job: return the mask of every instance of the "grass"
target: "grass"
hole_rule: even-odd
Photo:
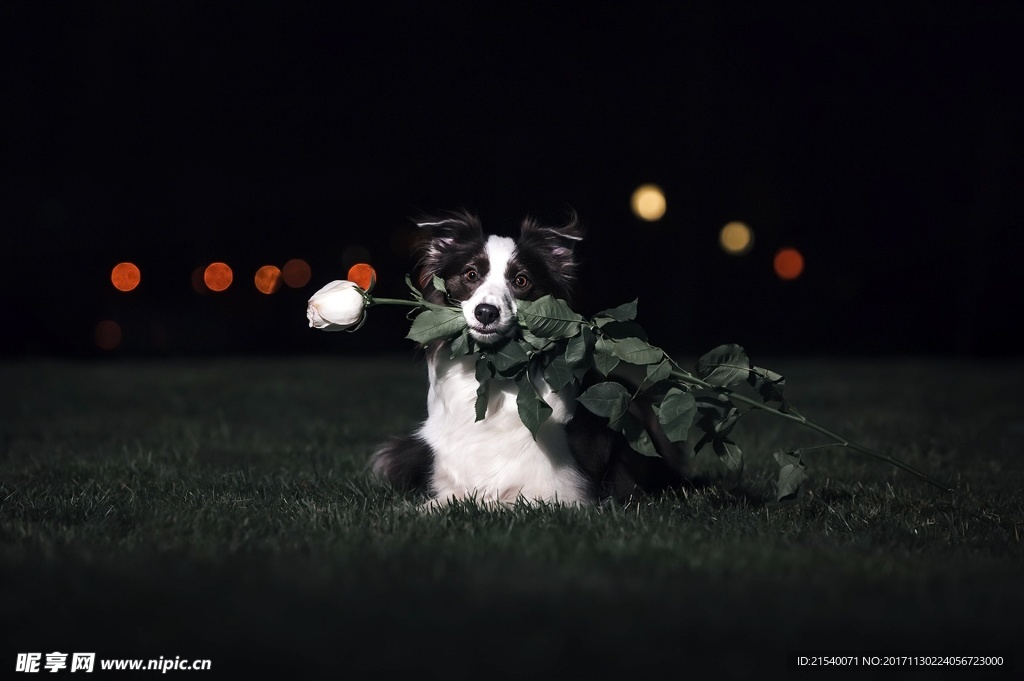
[[[0,609],[6,632],[0,665],[13,664],[17,652],[96,652],[99,658],[207,658],[217,673],[259,670],[293,678],[354,673],[374,679],[405,671],[424,678],[503,677],[560,672],[571,677],[603,677],[619,671],[685,674],[704,669],[727,679],[786,672],[788,651],[1012,651],[1021,638],[1019,615],[1024,604],[1024,463],[1024,362],[927,359],[758,361],[787,375],[789,396],[806,415],[864,444],[880,448],[958,487],[946,494],[877,461],[835,448],[807,453],[812,492],[797,505],[772,505],[773,450],[821,442],[799,427],[751,413],[733,431],[748,460],[744,477],[737,481],[702,459],[711,484],[651,498],[578,510],[533,506],[492,513],[467,504],[429,515],[414,510],[416,500],[376,486],[363,472],[367,453],[385,435],[409,428],[423,412],[424,369],[409,357],[372,358],[228,359],[84,363],[44,360],[0,364],[6,403],[0,411]],[[950,678],[982,678],[959,669]]]

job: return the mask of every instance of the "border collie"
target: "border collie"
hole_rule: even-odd
[[[469,498],[483,504],[511,505],[519,501],[579,505],[605,497],[625,499],[637,491],[646,492],[681,483],[681,473],[661,459],[642,456],[631,449],[625,439],[584,408],[576,409],[576,393],[571,385],[555,393],[538,374],[532,376],[535,387],[553,412],[534,437],[521,421],[516,403],[517,389],[514,381],[491,381],[485,418],[476,423],[474,406],[478,384],[475,374],[475,355],[451,359],[445,342],[437,341],[426,349],[429,383],[426,420],[415,433],[383,443],[370,458],[372,473],[397,488],[428,492],[433,504]],[[522,223],[518,239],[484,234],[479,220],[469,213],[456,213],[417,224],[429,232],[414,277],[425,298],[439,304],[460,303],[471,336],[481,346],[495,345],[519,333],[517,322],[517,300],[535,300],[548,294],[571,302],[578,266],[576,249],[584,234],[574,214],[566,225],[549,228],[529,218]],[[672,447],[656,430],[657,419],[642,413],[658,449]],[[448,296],[432,287],[434,274],[444,281]]]

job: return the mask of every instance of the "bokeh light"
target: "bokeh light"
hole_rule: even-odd
[[[215,262],[208,265],[205,269],[203,275],[203,281],[208,289],[215,292],[221,292],[229,288],[233,280],[233,273],[230,267],[226,263],[220,262]]]
[[[736,221],[732,221],[723,226],[720,232],[719,239],[719,243],[724,251],[732,255],[743,255],[749,252],[753,246],[753,233],[749,226],[742,222]]]
[[[372,290],[376,282],[376,274],[374,268],[368,264],[364,263],[357,263],[350,268],[347,275],[347,280],[351,281],[364,290],[368,292]]]
[[[94,332],[95,344],[99,349],[107,351],[113,350],[120,345],[122,338],[122,330],[120,325],[116,322],[112,320],[104,320],[97,323]]]
[[[271,265],[266,265],[259,268],[255,274],[254,281],[256,288],[262,293],[269,295],[274,293],[279,289],[281,281],[281,271],[278,267]]]
[[[797,278],[802,274],[804,267],[804,259],[800,251],[795,248],[789,247],[780,249],[776,254],[773,262],[775,274],[781,279],[786,280],[793,280]]]
[[[311,279],[311,269],[308,263],[301,259],[292,259],[287,261],[282,269],[282,277],[286,285],[292,288],[300,288],[306,285]]]
[[[124,292],[132,291],[140,284],[141,278],[141,274],[139,269],[134,263],[128,262],[120,262],[112,269],[111,276],[111,281],[114,287],[118,290]]]
[[[637,217],[649,222],[660,220],[666,212],[666,201],[663,191],[655,184],[646,184],[637,188],[632,195],[631,206],[634,213]]]

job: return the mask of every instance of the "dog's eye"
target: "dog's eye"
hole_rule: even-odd
[[[479,278],[479,274],[477,270],[470,268],[465,271],[463,275],[465,280],[471,282],[475,281]]]
[[[524,275],[518,275],[514,280],[514,285],[519,288],[526,288],[530,283],[528,278]]]

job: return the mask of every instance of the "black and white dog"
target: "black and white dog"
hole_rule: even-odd
[[[553,411],[534,437],[521,421],[516,403],[517,389],[513,381],[491,381],[485,419],[476,423],[474,406],[478,384],[475,373],[475,356],[451,358],[445,343],[437,342],[427,349],[429,384],[426,422],[411,435],[390,440],[374,451],[370,462],[373,473],[398,488],[426,490],[435,503],[471,498],[481,503],[507,505],[523,500],[577,505],[610,496],[624,499],[636,492],[652,491],[681,483],[683,476],[663,459],[645,457],[633,451],[624,438],[584,408],[576,409],[576,393],[570,386],[554,393],[540,375],[531,377],[538,392]],[[548,294],[571,302],[578,267],[576,247],[584,235],[575,217],[562,227],[547,227],[529,219],[522,223],[518,239],[484,235],[479,220],[471,214],[457,213],[418,224],[429,232],[416,273],[416,281],[426,299],[439,304],[460,302],[471,336],[482,346],[494,345],[518,333],[516,300],[535,300]],[[645,420],[656,444],[668,454],[671,444],[657,433],[656,420],[645,414]],[[434,274],[444,281],[448,297],[431,286]]]

